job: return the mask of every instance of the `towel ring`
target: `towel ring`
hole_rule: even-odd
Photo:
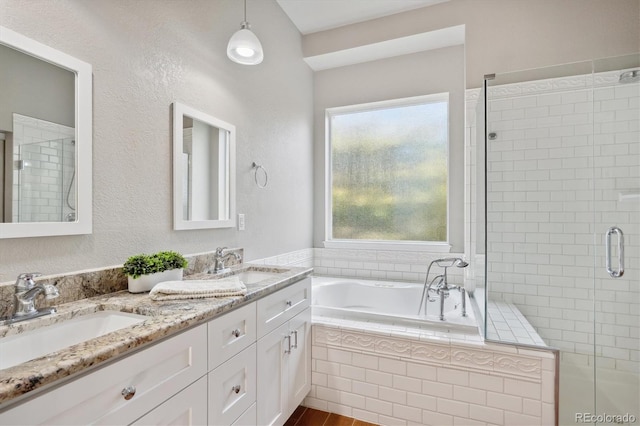
[[[252,163],[252,167],[254,170],[254,178],[255,182],[258,187],[258,188],[263,189],[267,186],[268,182],[268,174],[266,170],[263,166],[254,162]],[[260,184],[261,180],[258,175],[260,170],[262,170],[262,173],[264,177],[263,181],[264,183]]]

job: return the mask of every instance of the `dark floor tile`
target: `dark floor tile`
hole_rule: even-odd
[[[290,420],[294,420],[294,425],[296,421],[301,418],[304,412],[306,411],[306,409],[308,408],[301,405],[295,409],[293,413],[288,420],[288,423]]]
[[[296,423],[296,426],[322,426],[325,422],[329,416],[329,413],[314,409],[308,407],[304,412],[300,418]]]
[[[354,419],[340,415],[332,413],[330,413],[324,425],[325,426],[352,426],[354,422]]]

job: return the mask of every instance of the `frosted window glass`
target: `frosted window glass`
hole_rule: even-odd
[[[332,238],[354,240],[417,241],[443,242],[447,239],[448,109],[448,100],[414,105],[396,106],[382,109],[355,111],[329,115],[332,176]]]

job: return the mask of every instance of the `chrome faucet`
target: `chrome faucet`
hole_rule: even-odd
[[[14,314],[0,322],[0,324],[8,324],[38,317],[51,314],[56,312],[55,308],[49,308],[35,309],[35,299],[40,294],[44,294],[47,300],[53,299],[59,297],[59,290],[53,285],[40,283],[36,285],[33,278],[43,275],[39,273],[23,273],[18,276],[14,288]]]
[[[439,317],[441,321],[444,321],[444,301],[449,295],[450,290],[457,288],[462,294],[462,316],[466,317],[466,292],[463,286],[453,285],[449,285],[447,278],[447,268],[455,266],[461,269],[469,265],[462,258],[445,258],[441,259],[437,259],[431,262],[428,268],[424,286],[418,311],[418,316],[424,303],[424,312],[426,316],[427,305],[425,295],[431,302],[436,300],[429,298],[429,293],[434,292],[440,296],[440,312]],[[430,269],[434,263],[440,267],[444,268],[444,273],[435,277],[427,286]]]
[[[215,256],[214,258],[215,262],[214,266],[213,273],[217,274],[226,272],[229,268],[225,266],[225,262],[232,256],[239,262],[242,260],[240,255],[233,251],[231,251],[224,255],[224,251],[227,247],[218,247],[216,250]]]

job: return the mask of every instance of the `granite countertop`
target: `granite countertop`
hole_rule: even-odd
[[[145,321],[26,362],[0,371],[0,410],[11,401],[25,398],[31,391],[50,385],[131,352],[146,345],[207,321],[291,284],[311,274],[312,268],[257,265],[246,264],[218,277],[225,277],[236,271],[251,270],[276,272],[286,270],[271,278],[247,285],[247,296],[163,301],[152,301],[148,293],[134,294],[122,291],[58,305],[56,314],[0,327],[0,357],[1,353],[2,338],[98,311],[117,311],[141,314],[149,317]],[[184,279],[212,279],[210,274],[193,274]]]

